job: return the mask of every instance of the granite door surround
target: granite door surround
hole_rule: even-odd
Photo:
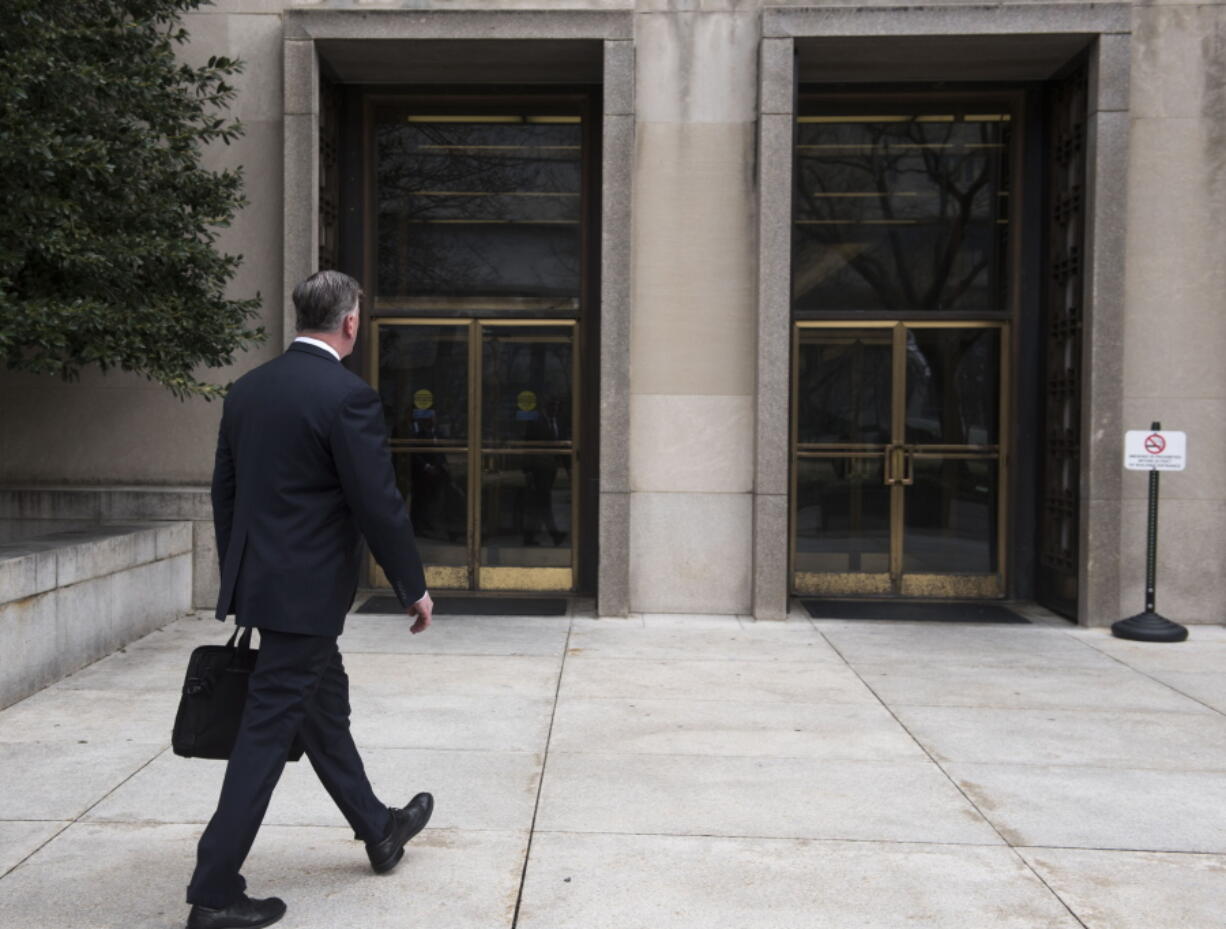
[[[344,77],[347,70],[364,83],[405,82],[405,72],[398,66],[417,51],[438,61],[440,49],[480,49],[483,54],[456,57],[459,62],[480,62],[482,80],[507,83],[533,79],[532,71],[553,62],[568,81],[596,81],[603,85],[600,315],[601,423],[597,610],[600,615],[625,615],[629,608],[629,448],[629,411],[631,176],[634,148],[634,53],[632,12],[577,10],[540,11],[382,10],[300,9],[284,13],[284,293],[318,268],[320,74]],[[285,341],[293,339],[293,312],[288,300],[283,308]]]
[[[1117,616],[1120,584],[1114,558],[1098,556],[1119,550],[1122,328],[1124,241],[1123,205],[1117,193],[1108,200],[1097,192],[1127,189],[1131,7],[1128,3],[1062,4],[1007,4],[918,7],[762,7],[758,83],[758,323],[753,510],[753,612],[758,619],[780,619],[788,614],[788,448],[791,176],[795,89],[798,81],[1044,80],[1088,48],[1091,67],[1085,359],[1080,616]],[[351,63],[358,42],[387,53],[390,44],[478,42],[509,50],[486,67],[504,68],[510,81],[530,56],[552,47],[561,66],[584,69],[589,49],[599,50],[598,76],[603,85],[601,297],[601,418],[598,614],[625,615],[629,608],[630,468],[628,447],[630,395],[631,192],[635,143],[634,10],[354,10],[335,8],[287,10],[284,15],[284,292],[317,266],[319,75]],[[285,334],[292,334],[292,312],[287,305]],[[394,62],[398,55],[381,54],[370,59]]]
[[[1078,615],[1083,623],[1120,615],[1119,576],[1122,428],[1125,223],[1121,192],[1127,188],[1132,10],[1129,3],[1075,4],[1018,3],[987,6],[764,8],[759,73],[759,275],[753,554],[753,614],[759,619],[784,619],[789,610],[789,428],[791,201],[796,86],[803,82],[1041,81],[1050,79],[1077,56],[1088,52],[1090,69],[1085,314],[1083,369],[1081,551]]]

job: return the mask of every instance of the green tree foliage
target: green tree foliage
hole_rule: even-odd
[[[0,0],[0,354],[10,368],[74,379],[85,364],[134,372],[165,385],[179,398],[219,396],[223,389],[197,379],[197,366],[221,367],[232,363],[235,352],[265,338],[262,329],[249,327],[260,299],[229,300],[224,293],[242,258],[216,249],[217,234],[244,204],[241,170],[207,171],[200,162],[204,145],[232,142],[243,129],[223,113],[235,91],[226,80],[242,68],[238,61],[216,56],[196,68],[176,59],[174,50],[188,39],[180,17],[207,0]]]

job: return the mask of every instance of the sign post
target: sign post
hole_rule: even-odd
[[[1156,562],[1159,485],[1159,472],[1163,470],[1183,470],[1186,462],[1186,434],[1182,432],[1162,432],[1160,422],[1153,422],[1150,431],[1129,431],[1126,436],[1125,451],[1125,467],[1130,470],[1149,470],[1147,549],[1145,597],[1144,612],[1112,624],[1113,635],[1126,639],[1153,642],[1181,642],[1188,638],[1188,630],[1183,626],[1168,620],[1156,612]]]

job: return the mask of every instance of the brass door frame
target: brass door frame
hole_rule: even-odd
[[[899,595],[907,597],[1002,598],[1007,590],[1008,548],[1009,429],[1012,399],[1011,354],[1011,324],[1003,320],[844,320],[806,320],[793,322],[792,355],[792,391],[789,529],[789,576],[792,589],[800,595]],[[906,332],[917,329],[990,329],[998,332],[998,443],[994,445],[966,445],[915,444],[906,442]],[[859,331],[876,329],[891,332],[890,443],[884,444],[831,443],[802,449],[799,440],[799,366],[801,333],[806,330],[839,330]],[[992,574],[924,574],[904,572],[905,491],[912,484],[913,460],[929,458],[997,461],[997,571]],[[889,572],[797,572],[798,462],[803,458],[882,459],[884,481],[890,488]]]
[[[372,350],[369,354],[368,381],[379,392],[379,331],[386,326],[445,326],[468,329],[468,439],[466,443],[433,444],[392,439],[391,446],[398,451],[440,451],[465,454],[467,458],[467,564],[462,568],[455,566],[426,566],[427,584],[433,589],[573,591],[578,574],[580,515],[579,501],[580,471],[579,423],[581,376],[581,358],[579,348],[579,321],[571,319],[465,319],[429,317],[376,317],[370,321]],[[482,413],[484,331],[488,328],[521,328],[562,327],[571,329],[572,363],[571,438],[566,452],[571,460],[571,566],[567,568],[545,567],[486,566],[481,563],[482,476],[487,456],[524,454],[539,451],[537,446],[514,449],[491,447],[484,443]],[[372,556],[368,556],[371,581],[376,586],[388,586],[385,575]]]

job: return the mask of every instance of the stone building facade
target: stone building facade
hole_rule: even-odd
[[[594,597],[598,612],[734,613],[781,619],[799,596],[1038,600],[1085,624],[1105,624],[1141,609],[1146,479],[1122,468],[1124,432],[1157,421],[1188,433],[1189,468],[1164,477],[1159,570],[1162,613],[1186,623],[1223,621],[1226,490],[1216,475],[1226,452],[1226,4],[1165,2],[831,4],[733,0],[319,0],[223,0],[188,18],[191,56],[226,53],[246,61],[234,110],[247,128],[241,141],[208,153],[212,164],[244,166],[250,203],[222,243],[246,257],[234,292],[261,293],[269,342],[217,377],[227,381],[276,354],[293,335],[292,284],[321,266],[341,268],[364,281],[364,342],[351,363],[384,394],[397,464],[437,588],[568,591]],[[76,385],[3,374],[1,481],[8,517],[90,518],[163,516],[196,520],[196,600],[209,599],[211,546],[205,500],[220,407],[178,400],[139,379],[89,373]]]

